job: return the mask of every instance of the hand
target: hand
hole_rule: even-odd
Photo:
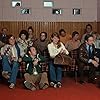
[[[13,61],[17,58],[12,56],[11,59],[11,61]]]
[[[62,54],[66,54],[66,50],[61,49],[60,53]]]
[[[63,49],[61,49],[60,53],[64,52],[63,51]]]
[[[35,59],[33,63],[35,65],[37,65],[39,60],[37,59]]]
[[[99,65],[97,61],[93,60],[92,59],[92,64],[96,67],[100,66]]]
[[[99,63],[99,57],[98,59],[95,55],[94,59]]]
[[[61,53],[66,54],[66,50],[62,50],[64,51]]]
[[[22,62],[22,58],[20,58],[19,57],[18,62]]]

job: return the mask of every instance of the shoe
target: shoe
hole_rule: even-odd
[[[55,85],[52,87],[57,88],[57,84],[53,84]]]
[[[50,82],[50,86],[53,87],[55,83],[54,82]]]
[[[61,82],[57,82],[57,87],[59,88],[63,87],[62,86]]]
[[[84,84],[85,82],[81,80],[79,82],[80,84]]]
[[[10,77],[8,72],[6,71],[4,71],[3,70],[2,75],[5,79],[9,79]]]
[[[36,90],[36,87],[32,87],[31,90],[34,91]]]
[[[50,86],[56,88],[57,88],[57,84],[53,83],[55,82],[50,82]]]
[[[36,90],[36,87],[31,83],[27,81],[24,81],[24,84],[26,88],[31,90],[34,91]]]
[[[12,82],[9,86],[10,89],[14,89],[15,88],[15,84],[13,83]]]

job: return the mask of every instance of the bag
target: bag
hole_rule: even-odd
[[[71,66],[72,64],[72,58],[68,55],[62,54],[58,54],[54,59],[54,64],[61,65],[66,65]]]

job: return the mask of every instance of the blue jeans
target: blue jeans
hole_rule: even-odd
[[[16,82],[16,78],[17,76],[19,63],[15,61],[14,60],[11,64],[10,62],[9,64],[8,57],[4,55],[2,61],[3,71],[8,71],[10,73],[10,77],[8,81],[8,82],[13,83],[15,84]]]
[[[54,65],[53,61],[51,60],[49,63],[49,69],[50,81],[53,82],[61,82],[62,78],[62,69],[61,65]]]

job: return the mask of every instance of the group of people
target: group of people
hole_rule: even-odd
[[[92,27],[89,23],[86,27],[86,31],[81,40],[80,42],[79,37],[79,33],[76,31],[75,30],[72,34],[72,36],[67,36],[66,31],[63,29],[59,30],[59,33],[55,32],[52,34],[50,40],[48,40],[46,32],[41,32],[38,39],[37,37],[36,39],[33,28],[31,26],[27,29],[29,30],[21,30],[18,39],[16,38],[12,35],[8,35],[7,32],[8,30],[5,28],[3,28],[1,33],[0,36],[0,46],[1,50],[0,50],[2,70],[2,76],[9,81],[7,82],[10,83],[9,88],[13,89],[14,88],[16,84],[16,80],[19,68],[21,62],[24,62],[25,64],[24,83],[25,87],[33,91],[39,89],[45,89],[49,87],[50,86],[56,88],[61,88],[62,84],[62,65],[59,64],[59,65],[54,64],[54,60],[56,56],[60,54],[69,55],[72,50],[78,50],[78,65],[80,77],[79,78],[79,83],[81,84],[85,83],[84,80],[84,66],[87,65],[89,66],[89,71],[88,82],[93,83],[94,81],[95,75],[95,71],[98,66],[99,66],[100,50],[100,44],[99,46],[100,40],[99,35],[95,32],[92,31]],[[44,72],[42,70],[42,68],[41,63],[43,62],[49,65],[48,72],[50,73]]]

